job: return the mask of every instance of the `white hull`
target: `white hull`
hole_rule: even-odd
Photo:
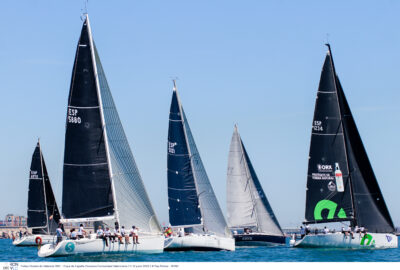
[[[194,235],[189,235],[181,237],[175,236],[165,239],[165,250],[171,250],[169,251],[178,250],[222,250],[235,251],[235,242],[234,238],[215,236],[217,235],[202,235],[192,234]]]
[[[53,235],[45,235],[39,234],[41,235],[32,235],[24,236],[21,238],[17,238],[13,241],[13,245],[18,246],[38,246],[39,244],[43,245],[45,244],[49,244],[53,243],[56,239],[57,238]]]
[[[307,235],[302,239],[298,241],[294,244],[294,247],[321,248],[337,248],[360,249],[374,249],[397,248],[398,246],[398,239],[396,235],[388,233],[389,234],[381,233],[369,233],[364,236],[364,234],[354,233],[354,240],[350,235],[346,236],[342,233],[328,233],[330,234],[311,235]]]
[[[38,252],[38,256],[42,257],[63,256],[69,256],[79,254],[111,253],[130,253],[149,254],[162,253],[164,246],[164,236],[160,235],[156,235],[152,236],[139,236],[139,244],[132,244],[132,238],[130,238],[130,244],[120,244],[118,240],[113,243],[109,242],[107,247],[103,239],[90,239],[86,238],[78,240],[63,240],[58,245],[50,244],[42,246]]]

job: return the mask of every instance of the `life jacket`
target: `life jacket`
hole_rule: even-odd
[[[164,232],[164,234],[166,237],[170,237],[172,234],[172,229],[171,228],[167,228]]]

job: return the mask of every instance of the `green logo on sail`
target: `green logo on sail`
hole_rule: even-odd
[[[322,211],[324,210],[328,210],[328,214],[327,219],[333,219],[337,208],[337,203],[334,202],[329,200],[320,200],[316,205],[314,211],[314,219],[317,220],[323,220],[322,215]],[[341,207],[337,215],[338,218],[345,218],[347,217],[345,212],[342,208]]]

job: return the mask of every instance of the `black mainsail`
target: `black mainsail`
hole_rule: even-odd
[[[322,71],[315,108],[312,130],[308,170],[305,223],[319,223],[345,221],[350,221],[352,225],[365,227],[369,232],[384,233],[394,232],[394,226],[367,155],[353,117],[335,69],[331,51],[328,43],[328,51]]]
[[[63,179],[63,188],[62,209],[64,217],[68,219],[77,218],[110,217],[114,217],[114,207],[110,177],[110,173],[105,143],[105,139],[99,100],[97,91],[94,67],[94,62],[92,43],[89,36],[88,22],[86,19],[81,29],[81,35],[78,43],[72,75],[71,84],[68,101],[68,109],[66,123],[65,145]]]
[[[28,209],[27,213],[28,217],[27,223],[28,227],[32,229],[32,234],[51,234],[55,232],[60,218],[59,212],[45,164],[41,149],[40,142],[38,142],[33,154],[30,170],[29,181],[28,204]]]
[[[190,156],[183,124],[183,116],[176,91],[173,91],[173,94],[170,109],[168,136],[168,156],[167,160],[168,176],[168,192],[169,214],[169,221],[172,226],[185,226],[187,227],[202,224],[201,214],[194,176],[192,168]]]
[[[174,89],[171,103],[168,142],[168,192],[169,212],[171,225],[183,227],[190,227],[192,232],[199,233],[210,233],[226,237],[232,237],[206,172],[199,153],[177,92],[176,86],[174,80]]]

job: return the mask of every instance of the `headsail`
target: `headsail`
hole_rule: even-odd
[[[212,233],[223,236],[230,236],[231,234],[229,230],[224,217],[214,193],[213,189],[208,178],[198,151],[187,120],[178,95],[176,88],[174,88],[173,98],[177,98],[178,103],[177,105],[180,111],[181,122],[183,120],[183,132],[185,133],[179,136],[184,136],[186,145],[190,159],[190,164],[196,189],[196,194],[198,198],[198,205],[199,203],[202,222],[203,226],[197,226],[193,227],[195,232],[201,232]]]
[[[367,228],[369,232],[384,233],[395,232],[395,228],[393,223],[376,178],[357,128],[349,106],[338,78],[336,76],[338,88],[337,90],[339,97],[343,119],[348,157],[355,210],[355,215],[356,225]]]
[[[264,192],[249,158],[239,134],[236,125],[235,127],[231,142],[228,163],[227,186],[227,198],[228,222],[231,227],[240,228],[250,227],[255,231],[266,233],[273,235],[283,235],[282,231]]]
[[[114,220],[125,226],[137,225],[142,232],[160,233],[161,229],[149,199],[131,151],[114,103],[97,50],[93,41],[88,16],[86,16],[77,50],[72,77],[68,109],[65,150],[63,196],[63,214],[68,221],[89,220]]]
[[[141,232],[161,233],[161,229],[156,215],[146,191],[144,184],[138,169],[126,136],[110,91],[102,65],[95,45],[94,46],[95,52],[96,66],[101,99],[101,105],[103,110],[110,162],[113,174],[112,178],[116,204],[118,208],[118,218],[121,225],[129,226],[134,225],[140,228]]]
[[[45,234],[54,233],[58,223],[60,216],[54,195],[51,186],[46,167],[41,150],[40,143],[38,142],[32,157],[29,181],[28,204],[28,227],[32,229],[32,234]]]
[[[335,70],[331,52],[328,44],[329,49],[322,72],[315,109],[312,131],[310,151],[308,173],[306,211],[306,223],[320,222],[351,221],[353,225],[363,226],[371,232],[394,232],[394,227],[365,150],[346,99]],[[344,189],[339,188],[342,180]]]

